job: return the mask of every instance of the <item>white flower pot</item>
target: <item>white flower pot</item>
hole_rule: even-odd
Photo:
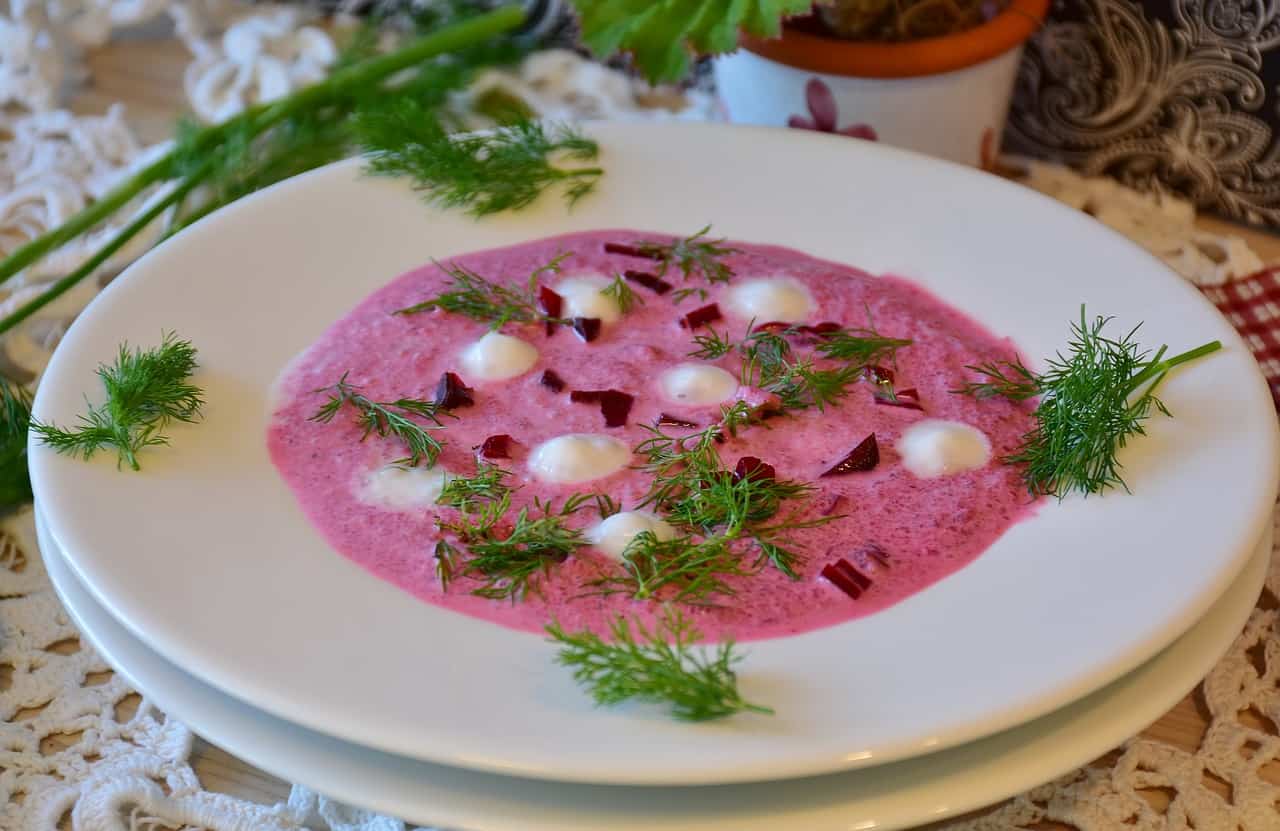
[[[817,130],[878,141],[967,165],[990,167],[994,161],[1008,109],[1023,43],[1034,31],[1047,10],[1047,0],[1016,0],[986,24],[956,35],[900,44],[862,43],[843,41],[787,27],[780,39],[766,41],[744,38],[743,48],[714,62],[717,88],[730,122]]]

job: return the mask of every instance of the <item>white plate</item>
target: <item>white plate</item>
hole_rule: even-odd
[[[598,192],[569,213],[552,199],[525,213],[482,222],[426,209],[404,183],[363,178],[354,162],[323,169],[237,203],[153,251],[108,288],[77,321],[48,368],[34,409],[39,419],[70,423],[100,391],[93,370],[125,340],[150,345],[171,328],[198,345],[209,404],[205,423],[172,430],[173,447],[148,453],[143,473],[120,472],[106,455],[87,464],[32,446],[31,477],[55,538],[94,595],[137,636],[185,670],[256,707],[346,740],[416,758],[531,777],[614,783],[711,783],[798,776],[887,761],[949,746],[1020,724],[1085,695],[1149,659],[1199,618],[1242,568],[1269,518],[1276,491],[1277,426],[1270,394],[1240,338],[1198,293],[1145,253],[1078,212],[995,177],[868,143],[806,133],[711,126],[596,126],[608,172]],[[741,674],[746,697],[773,705],[779,713],[692,727],[645,708],[592,709],[541,639],[421,603],[335,554],[308,523],[264,452],[268,389],[282,367],[354,303],[401,272],[428,259],[567,231],[618,226],[687,233],[711,220],[729,238],[791,245],[818,256],[911,276],[1036,356],[1060,348],[1082,300],[1128,325],[1146,318],[1143,341],[1179,350],[1218,337],[1226,350],[1171,378],[1162,391],[1176,419],[1157,419],[1124,457],[1134,494],[1048,504],[963,570],[882,614],[801,636],[752,644]]]
[[[1241,575],[1192,629],[1154,659],[1100,691],[1027,725],[960,747],[915,759],[847,773],[769,783],[681,788],[576,785],[511,778],[421,762],[352,745],[270,716],[194,679],[157,655],[112,618],[80,585],[36,518],[47,570],[77,625],[114,667],[167,712],[228,751],[290,781],[299,782],[332,797],[418,823],[487,831],[738,831],[888,829],[939,820],[999,801],[1098,757],[1158,718],[1204,676],[1240,631],[1258,595],[1272,550],[1269,530]]]

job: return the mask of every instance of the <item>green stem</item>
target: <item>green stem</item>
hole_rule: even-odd
[[[171,151],[69,219],[62,225],[22,245],[0,263],[0,284],[49,252],[83,233],[104,220],[152,184],[169,178],[174,155]]]
[[[600,176],[604,174],[603,168],[597,167],[592,167],[588,168],[581,168],[569,170],[561,170],[557,171],[558,177],[562,179],[586,176]]]
[[[377,82],[399,71],[436,56],[470,46],[518,27],[527,19],[521,6],[505,6],[427,35],[398,51],[370,59],[335,72],[327,79],[271,104],[256,106],[218,125],[203,130],[194,140],[193,149],[202,150],[212,147],[246,124],[254,136],[294,113],[346,94],[355,88]],[[39,258],[102,222],[150,186],[173,177],[178,152],[174,150],[166,154],[58,227],[21,246],[0,263],[0,285]],[[0,332],[5,331],[17,322],[12,315],[0,323]]]
[[[1130,393],[1138,389],[1144,383],[1159,374],[1167,372],[1177,366],[1197,359],[1222,349],[1220,341],[1215,340],[1167,359],[1153,362],[1132,378],[1129,387]]]
[[[54,283],[42,294],[20,307],[0,321],[0,335],[8,331],[59,297],[91,274],[173,204],[183,199],[207,174],[213,165],[207,163],[183,181],[171,192],[142,213],[113,237],[78,268]]]

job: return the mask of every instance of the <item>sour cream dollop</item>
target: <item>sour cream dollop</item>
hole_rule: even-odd
[[[814,307],[814,301],[807,288],[803,284],[788,278],[763,278],[743,281],[730,287],[727,298],[728,309],[735,315],[746,320],[755,320],[761,323],[776,321],[790,323],[800,323],[807,319]]]
[[[575,484],[605,477],[623,468],[630,460],[631,452],[626,444],[609,436],[597,434],[566,434],[549,440],[539,445],[531,452],[528,465],[532,473],[542,481],[560,484]]]
[[[659,379],[659,383],[664,396],[672,402],[690,405],[709,405],[721,403],[733,397],[738,388],[738,380],[730,373],[718,367],[694,363],[682,363],[662,373]]]
[[[538,358],[538,350],[532,345],[518,338],[495,332],[489,332],[462,351],[460,356],[464,375],[468,380],[485,381],[505,380],[523,374],[533,367]]]
[[[625,511],[614,514],[587,530],[586,536],[591,543],[610,557],[621,560],[624,551],[629,543],[639,534],[646,531],[652,532],[659,541],[666,541],[674,538],[676,533],[673,527],[656,515],[641,511]]]
[[[563,299],[562,316],[566,318],[582,317],[587,318],[597,318],[606,324],[614,322],[621,316],[621,310],[616,300],[602,292],[611,281],[596,275],[572,276],[561,280],[554,287],[555,292]]]
[[[929,479],[984,467],[991,457],[991,445],[985,434],[970,425],[958,422],[929,419],[917,423],[905,430],[895,446],[904,467],[916,477]]]
[[[365,478],[359,490],[358,497],[365,504],[393,511],[415,511],[435,504],[448,478],[448,473],[440,467],[430,468],[418,467],[406,468],[387,466],[370,472]]]

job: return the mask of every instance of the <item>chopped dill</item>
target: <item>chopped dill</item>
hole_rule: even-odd
[[[438,408],[433,402],[420,399],[406,398],[382,402],[371,400],[347,381],[348,373],[344,373],[337,383],[330,387],[318,389],[316,393],[329,392],[329,399],[307,420],[319,423],[329,424],[345,406],[357,411],[357,422],[362,429],[361,442],[373,435],[398,438],[409,452],[408,456],[395,460],[392,464],[412,468],[425,460],[427,468],[434,465],[443,447],[443,442],[435,438],[430,431],[442,427]],[[432,424],[421,424],[410,417],[428,420]]]
[[[522,600],[530,590],[536,591],[540,580],[554,565],[562,562],[578,548],[586,544],[581,532],[564,525],[564,514],[546,514],[535,518],[527,507],[519,511],[509,533],[501,537],[493,532],[495,523],[489,523],[482,534],[468,541],[469,558],[461,565],[461,573],[482,579],[484,584],[472,590],[472,594],[492,599]],[[498,504],[508,501],[509,497],[504,497]]]
[[[634,308],[645,303],[630,286],[622,275],[615,275],[614,280],[600,292],[613,299],[623,314],[629,313]]]
[[[587,689],[597,706],[608,706],[631,700],[670,704],[673,717],[691,722],[717,719],[745,711],[772,715],[773,709],[745,701],[738,691],[734,667],[741,659],[730,640],[710,648],[694,649],[702,634],[678,611],[666,610],[651,632],[642,623],[620,616],[610,623],[611,641],[607,642],[590,631],[567,633],[555,621],[545,628],[553,642],[559,646],[555,661],[573,672],[574,680]]]
[[[169,444],[161,431],[172,422],[195,422],[204,403],[202,390],[188,381],[197,366],[196,351],[189,341],[179,339],[171,332],[163,335],[161,346],[147,350],[130,349],[127,344],[121,344],[113,365],[100,364],[97,373],[106,391],[106,402],[99,406],[90,405],[87,414],[80,416],[78,425],[70,429],[32,421],[31,429],[42,443],[58,452],[87,460],[104,447],[115,447],[119,464],[140,470],[137,454],[144,448]]]
[[[998,396],[1018,401],[1039,397],[1034,428],[1023,437],[1020,449],[1003,460],[1023,467],[1023,478],[1032,495],[1054,495],[1061,498],[1074,491],[1094,495],[1116,486],[1129,490],[1120,472],[1119,451],[1135,436],[1146,435],[1143,423],[1155,411],[1171,415],[1154,391],[1173,368],[1221,349],[1217,340],[1166,359],[1167,346],[1161,346],[1154,355],[1140,348],[1135,339],[1138,326],[1116,339],[1102,333],[1112,318],[1098,316],[1089,321],[1082,305],[1079,323],[1072,323],[1068,351],[1048,360],[1046,372],[1036,374],[1019,361],[990,363],[968,367],[984,379],[970,382],[954,392],[982,399]]]
[[[735,273],[723,259],[742,252],[735,248],[724,245],[725,239],[710,239],[706,237],[712,226],[707,225],[691,236],[664,243],[648,240],[638,242],[631,246],[639,255],[656,260],[659,264],[657,277],[664,277],[672,267],[678,268],[686,281],[700,275],[709,283],[728,283]],[[672,296],[675,303],[680,303],[693,293],[705,298],[707,294],[703,287],[690,287],[676,290]]]
[[[737,540],[752,540],[760,553],[756,565],[770,564],[795,580],[801,555],[783,544],[789,532],[824,524],[839,517],[825,517],[805,521],[790,517],[772,522],[786,504],[807,498],[813,488],[805,483],[783,479],[736,475],[725,467],[716,448],[722,436],[734,435],[753,418],[748,404],[740,401],[722,408],[722,419],[706,428],[686,435],[671,435],[658,426],[646,427],[650,435],[634,449],[645,460],[640,468],[654,476],[649,490],[640,501],[640,507],[652,506],[674,525],[690,533],[704,536],[700,543],[687,536],[666,544],[655,541],[642,546],[633,562],[623,563],[629,573],[617,585],[641,587],[640,577],[678,572],[677,599],[689,599],[682,585],[715,586],[715,592],[725,589],[718,577],[754,573],[741,565],[742,555],[731,546]],[[701,601],[708,592],[697,591],[691,596]],[[729,567],[726,557],[737,557],[737,564]]]
[[[718,332],[709,325],[703,330],[692,338],[698,348],[688,353],[688,356],[710,361],[720,359],[737,348],[737,344]]]
[[[728,283],[735,273],[722,259],[742,252],[738,249],[724,245],[725,239],[710,239],[706,237],[712,227],[708,224],[691,236],[665,244],[647,241],[636,243],[635,248],[660,261],[658,276],[665,276],[671,266],[677,267],[686,280],[700,273],[710,283]]]
[[[469,476],[451,476],[447,478],[436,503],[459,509],[465,512],[470,511],[483,502],[492,502],[500,500],[513,490],[505,483],[505,479],[511,472],[477,458],[475,475]]]
[[[861,379],[863,364],[845,364],[832,368],[819,368],[811,358],[796,356],[785,335],[765,330],[759,330],[748,334],[739,347],[743,360],[741,380],[744,385],[757,387],[777,396],[783,410],[800,410],[812,407],[822,410],[848,393],[851,387]]]
[[[494,282],[458,263],[436,264],[451,280],[450,288],[432,299],[397,310],[393,314],[406,315],[437,309],[462,315],[477,321],[489,323],[492,330],[497,330],[506,322],[525,323],[545,322],[568,323],[565,319],[549,317],[539,308],[538,297],[539,280],[543,275],[560,272],[563,261],[569,256],[569,252],[563,252],[532,272],[520,288]]]
[[[707,360],[715,360],[736,350],[742,358],[740,378],[742,384],[755,387],[776,395],[783,410],[824,409],[849,393],[852,386],[862,379],[866,367],[894,359],[898,349],[912,344],[912,340],[885,337],[871,329],[842,329],[821,333],[810,356],[799,356],[788,338],[810,334],[798,326],[778,331],[767,329],[752,330],[749,325],[747,335],[739,343],[712,330],[693,336],[698,348],[689,355]],[[835,367],[823,367],[815,363],[814,355],[836,363]]]
[[[455,546],[445,539],[439,539],[436,543],[434,551],[435,569],[437,577],[440,581],[442,589],[447,591],[449,586],[458,570],[459,562],[459,551]]]
[[[826,358],[840,361],[859,367],[884,363],[892,360],[896,355],[896,351],[900,348],[912,345],[913,340],[885,337],[871,329],[842,329],[829,333],[824,333],[814,348],[816,352]]]
[[[436,572],[445,590],[456,576],[474,577],[482,582],[470,593],[492,599],[523,600],[529,591],[537,591],[539,582],[555,566],[587,542],[580,531],[567,526],[564,519],[589,506],[594,507],[603,517],[617,511],[618,505],[607,495],[592,493],[572,494],[558,509],[550,502],[534,500],[532,507],[521,508],[507,531],[504,527],[510,511],[512,490],[503,481],[510,472],[477,461],[477,473],[470,477],[455,477],[447,481],[437,503],[458,509],[456,518],[436,520],[436,529],[457,539],[457,545],[441,537],[435,548]]]
[[[701,604],[712,594],[732,594],[733,590],[722,578],[729,576],[746,576],[754,572],[743,569],[741,557],[730,548],[729,541],[723,537],[711,537],[700,541],[686,535],[662,541],[651,531],[645,530],[633,537],[622,553],[623,574],[604,577],[591,583],[602,594],[624,593],[641,600],[651,599],[665,589],[671,590],[667,599],[673,602]]]

